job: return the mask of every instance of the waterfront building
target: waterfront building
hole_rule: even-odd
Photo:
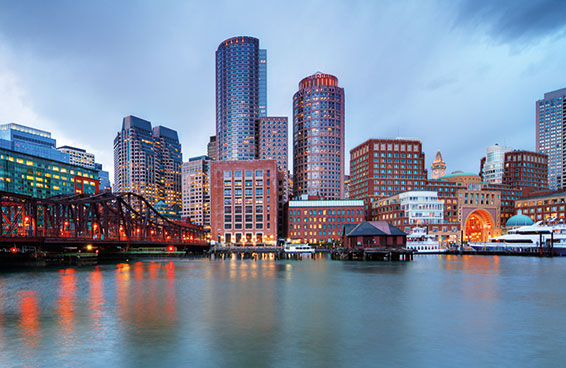
[[[210,228],[210,211],[211,207],[210,198],[210,168],[211,158],[207,156],[191,157],[188,162],[183,163],[182,172],[182,217],[188,217],[195,224],[204,226],[206,228]]]
[[[520,210],[523,215],[530,217],[534,222],[543,221],[555,222],[562,223],[566,223],[566,193],[565,189],[560,191],[547,191],[540,194],[535,194],[533,193],[526,197],[521,198],[515,202],[515,210],[517,214]]]
[[[384,221],[370,221],[352,225],[354,224],[349,224],[344,227],[342,237],[342,247],[355,248],[361,247],[366,248],[406,248],[406,233],[394,226]]]
[[[398,227],[407,233],[410,233],[414,227],[426,227],[429,233],[436,235],[438,240],[444,242],[456,241],[460,227],[457,221],[457,210],[455,205],[453,211],[451,200],[439,198],[439,192],[435,191],[410,191],[397,194],[393,196],[377,200],[372,203],[372,219],[375,221],[386,221]],[[448,220],[444,218],[446,212],[450,213],[454,212],[456,215]],[[450,209],[445,209],[445,204]]]
[[[216,136],[210,136],[210,139],[208,144],[207,145],[207,156],[212,160],[216,160],[217,156],[217,143]]]
[[[544,190],[548,188],[548,158],[546,154],[539,153],[521,150],[514,150],[505,154],[504,165],[503,184],[522,190],[522,195],[526,195],[528,192]]]
[[[293,146],[294,196],[307,195],[321,196],[327,199],[344,199],[344,174],[345,114],[344,89],[339,87],[337,78],[330,74],[316,73],[300,81],[298,90],[293,97]]]
[[[152,205],[156,204],[160,201],[164,202],[165,213],[169,215],[174,212],[180,217],[181,211],[181,173],[182,157],[181,148],[176,131],[160,126],[153,128],[150,122],[134,116],[128,116],[123,119],[122,129],[117,134],[114,143],[115,192],[132,192],[142,196]]]
[[[60,151],[56,149],[56,140],[51,137],[51,133],[41,130],[14,123],[10,123],[0,125],[0,138],[2,147],[13,151],[60,162],[69,163],[69,154]]]
[[[69,155],[69,162],[70,164],[90,169],[94,169],[98,172],[99,186],[100,191],[107,191],[111,192],[112,190],[109,178],[109,172],[102,169],[102,164],[95,162],[95,154],[89,153],[83,149],[70,146],[61,146],[56,149],[61,152],[65,153]]]
[[[357,200],[337,200],[309,199],[307,195],[302,199],[295,199],[288,202],[287,209],[287,236],[291,239],[314,244],[326,244],[339,242],[342,238],[343,229],[346,224],[357,224],[364,221],[364,205],[363,201]]]
[[[443,176],[446,175],[446,165],[444,161],[440,152],[441,151],[438,151],[433,162],[432,163],[431,168],[432,173],[431,178],[434,179],[438,179]]]
[[[566,127],[566,87],[558,90],[550,92],[544,94],[544,98],[536,102],[536,151],[547,155],[549,172],[548,175],[548,185],[551,190],[562,189],[566,187],[566,150],[563,141],[563,131]]]
[[[481,159],[480,166],[480,175],[483,182],[490,183],[499,184],[503,183],[504,168],[505,160],[505,154],[512,151],[512,148],[496,145],[489,146],[486,151],[486,156]]]
[[[267,117],[267,49],[259,49],[259,117]]]
[[[414,190],[424,190],[427,178],[427,172],[425,168],[425,157],[420,140],[405,138],[397,138],[393,139],[371,139],[350,150],[350,198],[364,200],[369,209],[369,204],[376,199],[387,197],[402,192]]]
[[[99,189],[98,173],[93,169],[85,168],[69,163],[69,155],[56,149],[56,140],[51,137],[51,133],[13,123],[0,125],[0,190],[18,194],[22,194],[42,198],[63,194],[86,193],[91,194],[98,193]]]
[[[217,159],[221,161],[228,160],[255,160],[257,153],[257,120],[259,116],[260,92],[260,70],[259,39],[246,36],[238,36],[226,40],[220,43],[216,52],[216,119]]]
[[[344,182],[344,199],[350,199],[350,175],[345,175]]]
[[[244,160],[240,161],[211,161],[210,177],[211,197],[211,235],[213,240],[226,244],[245,245],[275,245],[277,241],[279,180],[276,160]]]
[[[182,164],[182,148],[176,131],[163,126],[157,126],[153,128],[153,134],[156,156],[156,177],[158,184],[158,191],[159,199],[163,201],[168,206],[173,218],[176,216],[180,218],[182,206],[182,182],[181,178]]]

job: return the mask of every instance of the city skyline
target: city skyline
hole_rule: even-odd
[[[448,8],[435,1],[424,5],[356,3],[339,3],[332,7],[323,7],[321,2],[308,3],[300,13],[297,2],[245,13],[237,20],[232,14],[241,12],[238,6],[227,3],[217,8],[176,3],[157,7],[148,3],[124,4],[105,7],[92,4],[33,4],[38,11],[29,12],[31,4],[3,4],[0,14],[0,96],[4,102],[0,110],[0,122],[25,124],[53,132],[62,144],[82,147],[96,155],[105,167],[112,168],[112,139],[123,116],[133,114],[177,130],[187,158],[205,154],[209,136],[214,134],[214,51],[221,40],[240,35],[257,37],[268,51],[268,112],[274,116],[292,116],[292,97],[301,78],[319,71],[336,75],[347,92],[346,105],[346,152],[369,138],[416,137],[422,141],[428,169],[437,150],[441,151],[447,166],[447,173],[457,170],[477,172],[485,147],[497,143],[519,149],[534,150],[535,103],[544,93],[562,88],[566,85],[563,75],[566,51],[565,22],[559,15],[566,4],[559,2],[501,2],[497,4],[463,1]],[[309,21],[312,26],[307,33],[287,25],[292,20],[297,25]],[[133,27],[122,27],[124,16],[130,16]],[[527,15],[536,10],[538,22],[529,21]],[[137,26],[141,19],[152,19],[142,28]],[[218,19],[218,26],[210,26],[207,19]],[[407,22],[418,12],[419,21]],[[279,12],[280,16],[269,19],[271,12]],[[463,140],[461,132],[470,126]]]

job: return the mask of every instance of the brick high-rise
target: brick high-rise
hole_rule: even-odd
[[[425,157],[420,140],[397,138],[395,139],[371,139],[354,148],[350,152],[350,199],[362,199],[370,202],[374,199],[394,195],[401,192],[415,190],[424,190],[427,179],[427,171],[425,167]]]
[[[293,100],[293,146],[294,196],[306,195],[319,196],[329,199],[344,199],[344,163],[345,117],[344,89],[339,87],[337,78],[330,74],[316,73],[300,81],[298,90],[295,94]]]

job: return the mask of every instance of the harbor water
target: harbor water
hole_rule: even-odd
[[[76,268],[0,271],[0,367],[382,367],[559,367],[566,363],[566,315],[565,258],[540,258],[436,255],[415,257],[413,262],[343,262],[326,259],[295,261],[257,260],[160,260]]]

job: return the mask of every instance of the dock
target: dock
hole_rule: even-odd
[[[332,251],[331,256],[332,260],[349,260],[372,261],[413,261],[413,250],[405,248],[370,248],[358,247],[356,248],[339,248]]]

